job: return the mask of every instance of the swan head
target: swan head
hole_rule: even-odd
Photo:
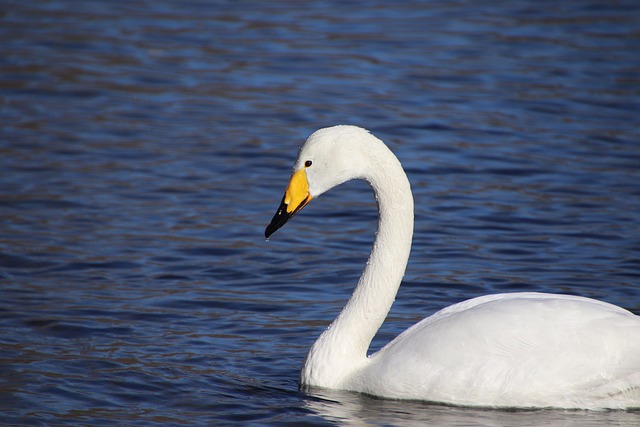
[[[366,130],[356,126],[341,125],[320,129],[312,134],[301,148],[294,166],[294,170],[281,203],[272,220],[265,230],[265,234],[267,238],[288,221],[313,199],[332,188],[352,179],[359,178],[366,178],[367,167],[372,166],[371,150],[376,146],[384,144]]]

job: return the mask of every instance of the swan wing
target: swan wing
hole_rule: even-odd
[[[602,406],[602,399],[608,399],[614,407],[625,407],[630,399],[640,406],[640,317],[610,304],[582,297],[533,293],[491,295],[470,300],[446,308],[410,328],[370,358],[369,363],[354,379],[358,387],[370,387],[365,392],[397,398],[423,399],[469,405],[508,406],[562,406],[569,407]]]

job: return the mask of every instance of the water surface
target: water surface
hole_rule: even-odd
[[[416,402],[387,401],[342,392],[308,393],[298,390],[298,371],[309,346],[344,304],[366,260],[375,228],[375,202],[365,183],[349,183],[317,199],[266,243],[262,234],[282,197],[298,147],[316,128],[343,123],[363,125],[387,142],[405,166],[415,194],[416,224],[412,258],[392,312],[371,347],[374,351],[414,322],[452,303],[488,293],[520,291],[567,293],[601,299],[640,313],[640,9],[637,2],[492,2],[491,7],[468,2],[187,2],[8,2],[4,3],[0,29],[0,401],[4,425],[267,425],[527,425],[632,426],[640,421],[639,412],[506,411],[459,408]]]

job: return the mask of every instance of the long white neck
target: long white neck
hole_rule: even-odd
[[[409,256],[413,231],[413,200],[409,182],[398,160],[386,147],[381,145],[373,150],[372,167],[364,171],[360,177],[368,181],[373,189],[378,205],[378,228],[372,250],[362,275],[350,299],[339,315],[314,344],[309,352],[301,373],[301,384],[306,385],[336,388],[366,363],[368,346],[385,319],[392,305],[404,274]]]

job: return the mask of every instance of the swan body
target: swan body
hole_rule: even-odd
[[[366,356],[370,343],[391,308],[408,261],[413,231],[413,200],[409,182],[398,160],[384,143],[364,129],[353,126],[337,126],[319,130],[312,134],[300,150],[291,179],[279,208],[265,232],[267,238],[317,196],[349,179],[364,179],[372,186],[378,205],[378,229],[370,256],[353,294],[339,315],[314,343],[305,360],[300,377],[301,386],[350,390],[387,398],[421,400],[460,405],[502,407],[550,407],[595,409],[640,407],[640,316],[608,303],[582,297],[539,293],[512,293],[483,296],[449,306],[409,328],[376,353]]]

